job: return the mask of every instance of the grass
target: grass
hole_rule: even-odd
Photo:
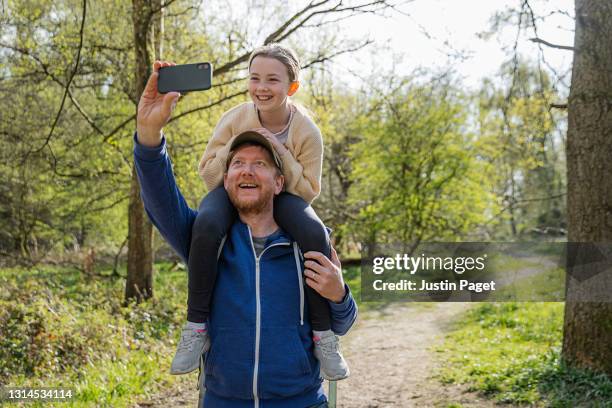
[[[612,381],[606,376],[569,368],[560,360],[560,349],[562,333],[563,303],[484,303],[471,310],[459,321],[442,346],[435,349],[444,363],[437,376],[444,383],[467,383],[469,391],[477,391],[501,403],[530,406],[543,406],[559,408],[582,407],[612,407]]]
[[[172,271],[167,263],[155,264],[154,284],[155,298],[140,304],[123,305],[125,279],[105,277],[88,278],[79,270],[47,266],[26,270],[17,268],[0,270],[0,386],[25,387],[68,387],[73,389],[75,397],[71,402],[61,404],[62,407],[131,407],[138,401],[144,401],[184,379],[167,374],[186,311],[187,275],[185,270]],[[349,268],[345,275],[355,297],[359,302],[360,284],[359,268]],[[28,406],[50,406],[49,403],[35,403]],[[193,374],[193,386],[197,377]]]
[[[354,298],[359,303],[361,303],[361,266],[350,266],[352,267],[343,268],[343,278],[345,282],[350,288]]]
[[[503,300],[520,299],[524,301],[546,300],[551,302],[563,300],[565,292],[565,268],[551,267],[537,274],[530,276],[518,279],[506,287],[502,287],[496,295],[496,299]]]
[[[167,373],[185,311],[186,291],[186,271],[170,272],[167,264],[160,264],[156,266],[155,282],[156,298],[140,304],[122,305],[124,285],[124,279],[98,278],[87,281],[79,271],[47,267],[32,270],[6,269],[0,271],[0,385],[24,387],[71,387],[76,397],[64,407],[127,407],[174,383],[175,379]]]

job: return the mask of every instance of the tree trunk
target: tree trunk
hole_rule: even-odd
[[[576,0],[576,20],[573,68],[568,110],[567,159],[568,192],[567,196],[568,222],[568,242],[612,242],[612,159],[612,33],[612,2],[596,0]],[[563,357],[571,365],[604,372],[612,376],[612,302],[585,302],[584,296],[577,296],[581,282],[568,273],[567,277],[563,348]],[[603,278],[597,289],[609,295],[612,290],[609,278]],[[602,278],[600,274],[589,279]]]
[[[140,188],[135,170],[132,168],[132,175],[129,204],[128,251],[127,279],[125,293],[126,301],[132,299],[139,301],[153,296],[152,234],[152,226],[146,214],[140,195]],[[136,55],[135,66],[136,70],[135,83],[136,101],[140,98],[149,76],[153,59],[161,59],[163,35],[163,9],[161,9],[161,0],[133,0],[134,47]],[[159,11],[153,13],[154,9]]]

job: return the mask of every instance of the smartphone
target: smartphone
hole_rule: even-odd
[[[170,66],[159,68],[158,87],[159,93],[166,93],[174,91],[184,93],[191,91],[207,90],[211,88],[212,82],[212,64],[207,62]]]

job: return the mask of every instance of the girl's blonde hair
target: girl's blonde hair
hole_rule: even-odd
[[[252,53],[248,62],[248,68],[250,69],[253,59],[258,56],[273,58],[281,62],[287,69],[290,82],[298,81],[299,78],[300,64],[299,60],[295,52],[290,48],[277,43],[272,43],[256,48]]]

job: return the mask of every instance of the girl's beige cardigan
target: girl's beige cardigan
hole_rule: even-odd
[[[286,146],[288,151],[281,155],[282,165],[282,170],[285,180],[285,190],[301,197],[310,204],[320,194],[323,153],[323,144],[321,132],[311,119],[297,108],[290,124]],[[246,102],[231,109],[222,116],[214,131],[213,136],[209,141],[199,165],[199,172],[209,191],[223,184],[223,175],[226,170],[226,163],[229,153],[229,148],[234,137],[244,131],[262,127],[255,106],[252,102]]]

